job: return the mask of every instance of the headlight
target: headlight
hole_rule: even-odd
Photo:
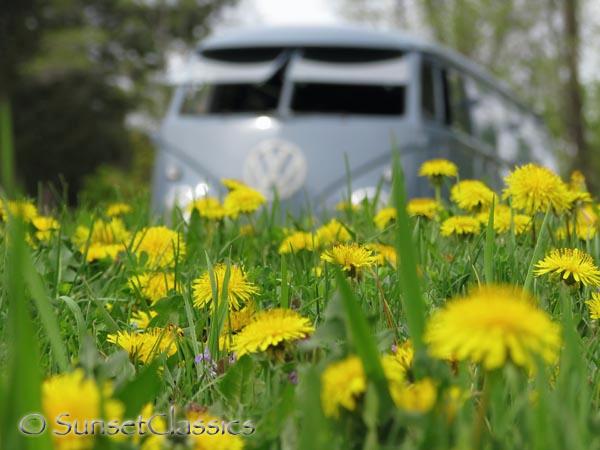
[[[165,177],[170,181],[179,181],[182,177],[182,169],[176,165],[172,163],[166,166],[165,171]]]

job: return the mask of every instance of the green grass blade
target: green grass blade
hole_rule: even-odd
[[[548,231],[547,231],[550,214],[550,210],[548,210],[545,215],[542,224],[536,244],[531,258],[526,277],[524,284],[524,290],[532,293],[533,277],[534,271],[536,263],[542,258],[544,247],[545,242],[547,237]]]
[[[423,334],[425,326],[425,305],[420,288],[414,244],[412,240],[412,236],[409,219],[406,209],[407,197],[404,184],[404,178],[398,151],[393,153],[393,202],[397,212],[396,231],[396,247],[399,263],[398,271],[403,291],[402,301],[406,316],[409,331],[415,350],[420,351],[424,349]]]
[[[484,250],[484,273],[485,279],[488,284],[494,282],[494,265],[493,260],[495,252],[495,241],[494,218],[495,203],[493,200],[490,210],[486,230],[486,238]]]
[[[380,413],[384,413],[389,410],[392,404],[389,392],[387,380],[384,373],[376,341],[365,316],[360,307],[356,296],[347,281],[344,274],[340,270],[336,268],[336,280],[341,296],[347,327],[350,333],[350,339],[359,357],[361,358],[367,378],[372,381],[376,389],[379,399]]]
[[[24,239],[23,224],[10,219],[9,228],[10,243],[8,250],[3,283],[8,303],[8,362],[4,369],[8,388],[4,392],[0,407],[0,440],[2,449],[37,450],[47,450],[52,448],[48,433],[36,438],[26,437],[18,432],[17,425],[23,416],[33,411],[41,411],[41,391],[42,371],[40,366],[39,341],[36,335],[33,321],[29,311],[22,269],[26,260],[27,251]]]
[[[71,297],[66,296],[62,296],[58,298],[65,303],[72,313],[76,321],[78,332],[79,343],[80,349],[83,344],[87,333],[87,329],[85,320],[82,312],[79,306]]]
[[[281,281],[280,300],[280,304],[282,308],[289,308],[289,293],[288,272],[287,259],[284,254],[281,257]]]

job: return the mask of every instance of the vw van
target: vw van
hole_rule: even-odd
[[[504,172],[514,164],[532,161],[554,166],[548,135],[539,118],[520,103],[512,93],[480,67],[454,52],[405,35],[354,28],[320,27],[273,27],[241,30],[210,36],[201,43],[190,59],[156,139],[158,147],[153,184],[153,206],[158,212],[206,195],[220,196],[222,178],[238,179],[256,188],[270,198],[277,195],[284,205],[292,207],[308,203],[315,207],[329,207],[343,200],[359,202],[376,194],[383,200],[389,194],[392,148],[399,149],[408,193],[412,196],[430,195],[428,183],[417,175],[421,162],[433,158],[446,158],[458,164],[461,178],[478,177],[497,187]]]

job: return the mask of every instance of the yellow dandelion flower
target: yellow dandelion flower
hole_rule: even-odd
[[[227,216],[227,211],[218,199],[213,197],[205,197],[192,201],[187,207],[188,212],[192,212],[193,210],[197,210],[200,216],[210,220],[221,220]]]
[[[177,259],[181,259],[185,254],[186,248],[185,243],[181,234],[164,226],[154,226],[142,229],[136,235],[134,239],[132,248],[138,258],[146,258],[146,267],[153,268],[164,268],[173,266]]]
[[[49,216],[38,216],[32,219],[32,223],[36,230],[35,235],[36,239],[43,242],[48,242],[52,237],[54,233],[60,229],[60,223],[55,219]]]
[[[589,309],[590,313],[590,317],[592,320],[596,320],[600,319],[600,292],[594,292],[591,299],[585,302]]]
[[[449,301],[444,308],[435,312],[427,324],[425,339],[433,356],[442,359],[467,360],[477,363],[482,363],[486,369],[491,370],[503,366],[509,359],[516,365],[532,369],[537,355],[549,363],[555,363],[561,346],[560,329],[550,318],[546,312],[536,307],[533,300],[521,291],[513,287],[492,285],[476,289],[466,296]]]
[[[248,237],[253,236],[256,234],[253,225],[249,224],[248,224],[241,226],[239,230],[241,236],[245,236]]]
[[[266,198],[259,192],[253,189],[245,187],[247,188],[238,188],[229,192],[225,198],[223,205],[229,216],[235,218],[241,213],[249,214],[259,209],[262,205],[266,203]]]
[[[523,211],[527,214],[532,215],[539,212],[545,213],[548,209],[552,209],[557,213],[561,213],[570,208],[570,197],[568,188],[561,178],[549,169],[533,164],[527,164],[512,171],[505,179],[506,187],[503,194],[504,198],[511,200],[512,207]]]
[[[333,363],[326,368],[321,377],[321,398],[324,414],[328,417],[338,418],[342,408],[349,411],[354,411],[357,406],[357,400],[366,390],[366,378],[361,360],[356,356],[351,356],[341,361]]]
[[[91,228],[83,226],[78,226],[73,237],[73,241],[79,248],[81,252],[85,251],[87,245],[87,252],[86,261],[100,260],[106,258],[115,259],[119,253],[125,251],[126,245],[130,238],[130,234],[121,220],[117,218],[114,218],[109,222],[98,220],[94,222]]]
[[[137,360],[145,364],[151,361],[160,354],[165,354],[170,357],[177,352],[177,334],[172,328],[153,328],[142,332],[135,332],[121,331],[116,334],[109,334],[107,337],[107,342],[117,345],[126,351],[132,359]]]
[[[326,224],[318,228],[316,232],[317,239],[320,245],[328,245],[340,242],[345,242],[351,240],[352,238],[350,234],[344,225],[335,219],[332,219]]]
[[[279,253],[284,254],[295,253],[301,250],[305,250],[312,251],[319,246],[319,244],[317,236],[311,233],[302,231],[297,231],[285,237],[279,247]]]
[[[342,212],[349,211],[356,211],[360,210],[361,206],[361,203],[353,203],[350,201],[345,200],[341,200],[335,205],[335,209],[338,211]]]
[[[565,283],[570,284],[581,283],[587,286],[600,286],[600,270],[595,264],[591,256],[583,251],[578,249],[562,248],[564,249],[554,249],[542,260],[537,263],[535,267],[535,275],[539,276],[547,274],[559,276]]]
[[[490,206],[494,200],[495,196],[494,192],[482,182],[478,180],[464,180],[455,184],[451,189],[451,200],[458,205],[461,209],[472,212],[477,211]]]
[[[252,282],[248,281],[243,271],[239,266],[232,264],[230,268],[227,290],[227,296],[229,309],[239,310],[243,304],[249,302],[251,298],[254,294],[258,293],[258,289]],[[213,295],[209,271],[207,271],[194,281],[193,286],[193,291],[194,305],[200,309],[209,303],[211,310],[214,306]],[[221,263],[213,266],[214,278],[218,294],[220,300],[223,294],[224,283],[227,267],[225,264]]]
[[[412,217],[424,217],[428,219],[434,219],[437,215],[442,209],[442,208],[439,202],[432,198],[414,198],[409,201],[407,205],[407,210],[408,214]]]
[[[377,228],[381,230],[385,229],[391,222],[396,220],[397,216],[397,212],[395,208],[391,207],[381,209],[374,217],[373,220]]]
[[[446,236],[456,235],[459,236],[474,235],[479,233],[481,228],[481,223],[477,218],[469,216],[453,216],[444,221],[441,226],[441,235]]]
[[[252,301],[248,301],[244,307],[237,311],[233,310],[229,311],[229,314],[224,323],[223,333],[227,333],[230,331],[234,333],[238,332],[250,323],[256,313],[256,304]]]
[[[412,383],[403,384],[399,383],[390,383],[390,394],[396,406],[410,413],[425,413],[431,410],[435,404],[437,397],[437,389],[435,384],[432,379],[428,378],[423,379]]]
[[[576,191],[587,191],[586,181],[585,177],[581,171],[576,170],[571,173],[569,186],[571,190]]]
[[[512,226],[516,235],[520,235],[527,231],[531,228],[532,221],[532,217],[523,214],[513,213],[509,207],[505,205],[496,205],[494,208],[494,229],[497,234],[504,234],[510,232]],[[480,213],[476,216],[482,225],[486,226],[489,219],[489,211],[485,211]]]
[[[108,385],[102,390],[93,379],[86,378],[83,370],[78,369],[73,372],[55,375],[45,380],[42,385],[42,406],[45,417],[53,423],[56,418],[66,413],[70,414],[68,419],[71,423],[77,421],[82,430],[84,422],[102,418],[101,406],[104,402],[105,420],[120,420],[124,410],[123,406],[115,400],[110,398],[113,389]],[[72,433],[61,435],[52,433],[55,448],[59,450],[84,450],[93,448],[94,439],[93,435],[84,435]],[[50,431],[65,431],[62,426]]]
[[[26,200],[11,201],[5,202],[0,199],[0,218],[4,221],[8,221],[8,213],[15,217],[18,217],[26,223],[30,223],[34,218],[38,216],[38,210],[32,201]]]
[[[407,371],[411,368],[413,362],[414,356],[414,349],[410,340],[408,340],[395,347],[394,357],[399,361],[403,368]]]
[[[222,178],[221,182],[227,189],[231,191],[239,189],[244,189],[249,188],[249,186],[242,182],[238,180],[234,179]]]
[[[324,261],[334,264],[340,265],[344,271],[354,272],[358,269],[375,265],[377,262],[377,257],[372,255],[372,251],[365,247],[356,243],[351,243],[349,244],[342,244],[336,245],[332,248],[322,253],[321,258]]]
[[[227,432],[223,433],[210,434],[206,433],[193,433],[190,435],[191,441],[191,450],[243,450],[244,446],[244,442],[240,435],[232,434]],[[220,426],[225,420],[209,414],[204,408],[195,408],[187,413],[187,419],[190,423],[192,427],[196,424],[206,427],[210,424],[215,424]]]
[[[375,255],[378,265],[384,265],[386,262],[392,266],[395,267],[397,263],[397,254],[396,249],[392,246],[382,244],[378,243],[371,243],[366,245],[366,248],[373,251]]]
[[[421,165],[418,174],[422,176],[428,177],[430,180],[439,179],[443,177],[456,178],[458,174],[458,169],[456,165],[450,161],[443,159],[431,159],[433,160],[426,161]]]
[[[264,311],[257,313],[249,324],[242,329],[240,333],[235,336],[233,348],[238,357],[248,353],[254,353],[263,352],[269,348],[278,346],[286,342],[294,341],[305,338],[313,332],[314,328],[311,324],[309,319],[290,309],[271,309],[273,310]]]
[[[130,287],[133,291],[139,290],[139,292],[153,304],[159,300],[166,297],[171,290],[175,290],[175,275],[171,272],[150,272],[131,277],[128,282]]]
[[[150,312],[142,311],[137,311],[131,314],[130,324],[134,326],[137,330],[144,330],[148,328],[151,322],[158,314],[154,311],[148,311]]]
[[[130,214],[134,209],[128,204],[119,202],[117,203],[112,203],[107,206],[106,212],[107,216],[111,217],[115,217]]]

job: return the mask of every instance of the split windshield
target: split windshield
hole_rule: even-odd
[[[259,49],[233,49],[203,53],[197,64],[192,70],[192,82],[185,87],[180,113],[184,115],[232,114],[239,113],[271,113],[281,108],[296,114],[402,115],[405,111],[405,104],[407,76],[406,63],[402,53],[392,50],[336,48],[314,48],[297,50],[263,48]],[[287,86],[289,95],[283,95]]]

